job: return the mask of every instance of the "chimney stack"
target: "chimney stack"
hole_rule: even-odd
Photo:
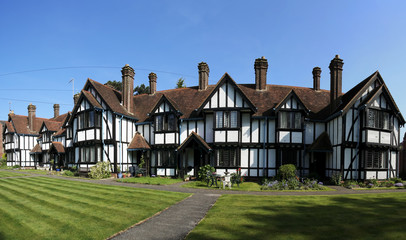
[[[127,111],[131,113],[131,109],[133,105],[133,101],[134,81],[134,77],[135,73],[133,68],[132,68],[127,64],[121,69],[122,75],[122,103],[124,107]]]
[[[31,102],[28,106],[28,126],[30,131],[34,132],[35,131],[35,127],[36,111],[36,106],[31,104]]]
[[[59,104],[55,104],[53,105],[54,111],[54,118],[58,117],[59,116],[59,112],[60,108]]]
[[[199,74],[199,90],[206,90],[208,86],[208,82],[209,72],[210,72],[208,64],[204,62],[202,62],[198,64]]]
[[[331,111],[335,110],[339,104],[337,101],[338,97],[342,94],[342,78],[343,64],[344,64],[342,59],[340,59],[339,54],[338,56],[337,54],[333,60],[332,59],[329,66],[330,72],[330,105]]]
[[[256,59],[254,64],[255,74],[255,80],[256,90],[266,90],[266,86],[267,82],[266,78],[267,76],[268,63],[267,59],[263,56],[260,58]]]
[[[75,106],[78,102],[80,94],[78,93],[76,94],[75,94],[73,98],[74,100],[74,104]]]
[[[151,72],[148,77],[149,79],[150,88],[149,91],[150,91],[149,93],[150,95],[154,95],[156,93],[156,89],[157,75],[155,73]]]
[[[312,72],[313,76],[313,90],[317,90],[316,91],[320,90],[320,82],[321,72],[321,68],[319,67],[314,67]]]

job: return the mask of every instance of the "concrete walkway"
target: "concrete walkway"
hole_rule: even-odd
[[[178,183],[171,185],[152,185],[128,183],[117,182],[113,179],[95,180],[57,176],[53,175],[44,175],[25,173],[31,176],[36,176],[65,179],[67,180],[85,182],[107,185],[111,185],[138,188],[189,193],[193,193],[193,195],[159,213],[143,222],[139,223],[132,227],[111,237],[110,239],[120,240],[133,239],[184,239],[191,230],[204,218],[208,211],[222,194],[237,194],[260,195],[329,195],[352,194],[384,193],[391,192],[406,192],[406,189],[380,190],[355,190],[349,189],[339,186],[328,186],[336,191],[319,191],[291,192],[275,192],[263,191],[259,192],[247,191],[235,191],[215,189],[198,189],[181,187],[185,182]]]

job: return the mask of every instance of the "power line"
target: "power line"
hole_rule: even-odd
[[[102,66],[69,66],[67,67],[63,67],[47,68],[39,69],[27,70],[15,72],[0,74],[0,77],[17,74],[34,72],[47,71],[57,70],[72,69],[79,69],[92,68],[111,69],[120,69],[120,67]],[[196,78],[196,76],[182,74],[180,73],[165,71],[153,69],[143,68],[134,68],[135,70],[144,71],[148,71],[160,73],[170,74],[179,76],[183,76],[192,78]]]
[[[68,92],[72,90],[55,89],[4,89],[0,88],[0,91],[61,91],[61,92],[63,91]]]
[[[14,101],[25,102],[35,103],[50,104],[55,104],[55,102],[51,103],[51,102],[38,101],[32,100],[16,99],[10,98],[0,98],[0,100]],[[60,103],[60,105],[72,106],[73,104]]]

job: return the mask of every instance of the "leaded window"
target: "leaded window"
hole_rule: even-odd
[[[386,150],[367,150],[365,151],[364,162],[364,167],[368,169],[383,169],[387,168],[387,165],[388,155]]]
[[[86,111],[78,114],[77,118],[78,124],[78,129],[82,129],[96,127],[101,127],[101,114],[100,112],[90,111]]]
[[[280,111],[279,114],[279,128],[286,129],[301,129],[302,127],[302,117],[300,112],[292,112]]]
[[[216,165],[219,167],[238,167],[239,165],[239,160],[238,149],[234,148],[229,148],[231,149],[217,149],[216,152]]]
[[[80,162],[84,163],[89,162],[97,162],[99,159],[101,155],[101,147],[99,146],[90,146],[86,147],[81,147],[79,152],[80,156]]]
[[[216,128],[239,128],[238,113],[237,111],[217,111],[215,117]]]
[[[296,166],[298,166],[299,158],[299,150],[293,149],[284,149],[280,150],[280,158],[279,165],[292,164]]]
[[[173,113],[166,113],[164,114],[156,115],[155,118],[155,131],[176,131],[177,129],[177,119],[175,114]]]
[[[158,150],[156,153],[157,166],[166,167],[175,167],[175,152],[170,150]]]
[[[367,126],[373,128],[381,129],[385,129],[389,130],[390,128],[390,116],[388,112],[381,111],[374,109],[368,109],[367,114]]]

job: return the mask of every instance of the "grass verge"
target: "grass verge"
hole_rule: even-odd
[[[136,183],[144,184],[159,185],[169,185],[184,181],[181,179],[173,178],[153,177],[139,177],[135,178],[133,177],[131,178],[125,178],[116,180],[117,182]]]
[[[104,239],[145,219],[181,200],[190,194],[168,192],[103,185],[43,177],[32,177],[30,178],[6,178],[0,179],[0,239]]]
[[[256,191],[277,192],[295,192],[322,191],[335,191],[335,190],[324,186],[323,188],[325,189],[321,190],[282,190],[284,191],[278,190],[261,190],[261,185],[255,182],[245,182],[239,186],[235,185],[230,189],[226,186],[225,190],[240,191]],[[207,186],[207,183],[200,181],[192,181],[190,182],[182,185],[182,187],[192,188],[203,189],[214,189],[223,190],[222,182],[218,182],[218,186],[217,187],[214,185],[210,187]]]
[[[403,226],[406,214],[406,193],[376,193],[372,194],[319,196],[263,196],[241,195],[222,195],[200,224],[188,235],[187,239],[307,239],[311,240],[326,239],[404,239],[406,235],[406,230]]]

